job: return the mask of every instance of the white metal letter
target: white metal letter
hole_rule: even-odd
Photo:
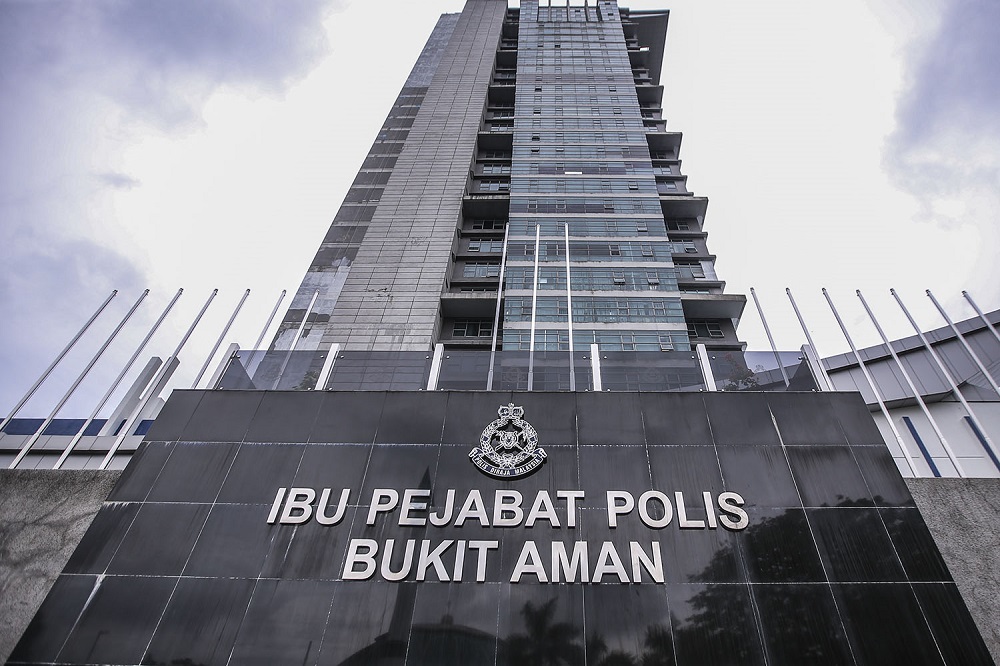
[[[282,524],[300,524],[305,523],[312,517],[312,503],[316,497],[316,493],[314,489],[310,488],[291,488],[288,494],[279,522]],[[299,510],[302,513],[294,513]]]
[[[510,583],[519,583],[522,575],[529,574],[533,575],[542,583],[548,582],[548,578],[542,565],[540,555],[534,541],[530,540],[525,542],[519,555],[510,579]]]
[[[343,575],[343,580],[366,580],[371,577],[376,568],[375,556],[378,550],[378,543],[371,539],[352,539],[349,545]],[[356,563],[362,564],[363,568],[359,571],[354,570]],[[359,552],[363,548],[367,551]]]
[[[398,503],[399,497],[398,491],[392,489],[376,488],[373,492],[372,499],[368,514],[366,525],[373,525],[375,522],[375,518],[378,513],[383,512],[390,511],[396,507]]]
[[[626,515],[634,509],[635,505],[633,496],[628,491],[620,491],[608,490],[607,495],[608,519],[609,527],[613,528],[617,528],[617,517],[620,515]],[[618,500],[623,500],[623,504],[618,504]]]

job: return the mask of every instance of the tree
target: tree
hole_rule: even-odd
[[[538,606],[529,601],[525,602],[521,612],[526,630],[525,634],[514,634],[507,639],[508,662],[513,666],[575,666],[584,662],[584,651],[581,645],[575,642],[580,633],[580,629],[567,622],[554,622],[557,598],[553,598]]]

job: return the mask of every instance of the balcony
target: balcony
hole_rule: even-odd
[[[661,209],[666,219],[693,218],[704,218],[707,210],[708,199],[704,197],[689,196],[663,197],[660,198]]]
[[[661,197],[666,196],[672,197],[675,196],[689,196],[693,194],[686,189],[686,176],[677,176],[669,178],[658,177],[656,181],[657,191]]]
[[[446,318],[455,319],[470,318],[483,319],[487,318],[492,319],[495,315],[498,283],[498,278],[478,279],[473,283],[466,279],[461,279],[462,286],[471,285],[486,287],[491,287],[491,290],[477,291],[461,291],[461,287],[453,287],[441,295],[441,316]]]
[[[510,196],[506,193],[479,193],[469,192],[463,199],[463,216],[467,219],[485,219],[492,218],[505,219],[509,218]]]
[[[493,133],[505,133],[512,134],[514,129],[514,120],[500,120],[489,120],[483,123],[480,132]]]
[[[650,154],[653,159],[662,159],[659,155],[666,155],[675,156],[679,154],[682,138],[682,134],[678,132],[657,132],[659,133],[647,134],[646,138]]]
[[[662,106],[662,101],[663,87],[651,83],[647,84],[636,84],[636,91],[638,100],[641,106],[646,105],[651,105]]]
[[[741,317],[746,304],[746,296],[738,294],[687,294],[681,293],[681,301],[686,319],[737,319]]]

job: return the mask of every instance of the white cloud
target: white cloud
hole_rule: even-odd
[[[322,20],[337,4],[329,1],[295,0],[287,3],[216,1],[208,4],[192,0],[125,3],[100,0],[94,2],[0,3],[0,233],[5,258],[0,280],[0,299],[6,318],[0,332],[0,362],[5,378],[0,387],[0,411],[7,410],[112,288],[138,292],[146,284],[162,285],[158,266],[186,266],[159,295],[165,301],[179,283],[202,285],[212,279],[192,278],[197,269],[183,250],[166,256],[157,249],[156,236],[167,237],[172,226],[168,221],[152,238],[139,232],[150,224],[144,211],[127,211],[127,201],[163,184],[132,171],[129,154],[146,143],[180,141],[205,130],[204,106],[219,90],[254,98],[279,96],[311,70],[329,48]],[[93,342],[71,355],[34,404],[46,409],[97,342]],[[110,328],[102,318],[87,341]],[[173,166],[181,172],[197,158],[189,156]],[[118,298],[104,319],[117,316]],[[181,190],[172,191],[170,200],[185,199]],[[98,369],[102,379],[114,371]],[[142,316],[148,326],[154,314]]]

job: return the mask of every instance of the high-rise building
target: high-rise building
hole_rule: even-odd
[[[439,342],[451,349],[489,349],[529,352],[588,351],[593,343],[602,351],[689,351],[696,342],[712,348],[739,349],[734,327],[746,298],[724,294],[703,231],[708,200],[689,191],[680,168],[681,133],[666,131],[659,80],[668,12],[630,12],[604,2],[578,6],[542,6],[531,0],[512,10],[497,2],[472,2],[462,15],[443,15],[398,97],[296,295],[276,344],[312,350],[338,344],[342,350],[429,350]],[[296,342],[295,334],[308,308],[307,336]]]
[[[704,234],[707,199],[691,194],[680,170],[680,134],[666,131],[659,78],[668,13],[627,11],[612,0],[563,4],[469,0],[461,14],[442,16],[392,109],[304,279],[270,351],[233,354],[207,390],[174,390],[109,494],[91,489],[102,477],[75,476],[92,505],[74,512],[53,501],[52,532],[75,544],[65,523],[95,517],[70,557],[47,556],[54,583],[13,650],[8,664],[622,665],[991,664],[990,649],[1000,650],[992,596],[991,502],[978,485],[906,485],[860,393],[832,391],[811,357],[764,389],[734,332],[746,298],[724,294]],[[10,472],[28,506],[52,480]],[[10,560],[19,575],[33,576],[32,547],[17,543]],[[937,531],[932,536],[913,495],[930,497]]]

